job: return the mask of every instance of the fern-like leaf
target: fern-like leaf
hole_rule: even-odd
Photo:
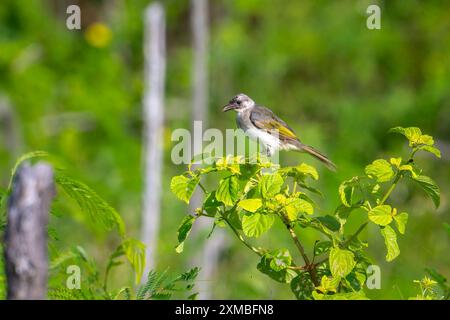
[[[100,223],[105,229],[110,230],[116,226],[119,233],[123,238],[125,235],[125,231],[124,222],[116,210],[112,207],[92,189],[85,184],[65,175],[62,171],[57,171],[55,178],[56,182],[66,193],[66,194],[77,202],[83,212],[87,213],[94,223]]]

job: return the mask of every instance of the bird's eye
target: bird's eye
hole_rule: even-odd
[[[237,104],[240,105],[241,105],[241,101],[237,101]]]

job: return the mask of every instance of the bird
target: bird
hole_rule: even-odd
[[[284,121],[268,108],[257,104],[246,94],[240,93],[232,98],[222,109],[223,112],[234,110],[237,114],[236,120],[237,126],[245,132],[245,134],[254,140],[260,141],[264,147],[267,154],[270,158],[277,150],[292,150],[307,153],[318,159],[328,168],[333,171],[336,171],[336,166],[329,158],[319,151],[311,146],[302,143],[295,133],[293,129]]]

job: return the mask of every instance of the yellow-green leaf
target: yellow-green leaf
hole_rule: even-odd
[[[352,271],[356,264],[356,262],[354,258],[354,254],[348,250],[337,248],[332,248],[330,251],[329,258],[330,270],[333,276],[334,277],[338,277],[342,278],[348,275]]]
[[[269,230],[273,224],[275,219],[273,215],[263,214],[257,212],[253,213],[245,214],[242,218],[242,228],[245,235],[249,237],[258,237],[262,234]]]
[[[388,205],[381,205],[376,207],[369,211],[368,216],[369,219],[373,222],[379,225],[384,226],[385,226],[391,223],[392,219],[392,208]]]
[[[393,215],[395,216],[393,217],[396,223],[398,231],[402,234],[406,233],[405,232],[406,225],[408,220],[408,214],[405,212],[404,212],[397,215]]]
[[[260,199],[244,199],[239,202],[238,205],[240,207],[247,211],[252,212],[252,213],[257,211],[262,205],[262,200]]]
[[[366,165],[365,172],[367,176],[375,178],[377,182],[386,182],[392,179],[394,172],[390,163],[383,159],[378,159],[373,162],[367,166]]]
[[[234,176],[230,176],[226,178],[225,178],[220,181],[219,186],[216,192],[216,199],[222,202],[226,205],[231,206],[233,206],[236,201],[238,197],[239,189],[239,184],[238,179]]]
[[[183,175],[179,175],[172,178],[170,187],[172,192],[176,195],[179,199],[188,203],[199,181],[198,177],[195,177],[189,178]]]
[[[391,261],[395,259],[400,253],[400,250],[397,243],[397,236],[394,230],[389,226],[386,226],[380,230],[381,233],[385,240],[385,244],[387,249],[386,260],[387,261]]]

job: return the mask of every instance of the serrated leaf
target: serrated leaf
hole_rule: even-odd
[[[181,200],[187,203],[189,203],[189,201],[196,187],[199,182],[199,178],[195,176],[190,178],[187,177],[183,175],[178,175],[180,176],[175,176],[172,178],[170,187],[172,192]]]
[[[178,229],[178,240],[179,244],[177,245],[176,250],[177,253],[181,253],[183,251],[184,247],[184,243],[190,232],[194,223],[196,218],[192,215],[188,215],[183,218],[183,219]]]
[[[400,253],[400,250],[397,243],[397,236],[394,230],[389,226],[385,226],[384,228],[380,229],[380,231],[385,240],[385,244],[387,249],[386,260],[387,261],[391,261],[395,259]]]
[[[242,218],[242,228],[245,235],[249,237],[258,237],[270,229],[273,224],[275,219],[273,215],[263,214],[256,212],[257,213],[245,214]]]
[[[368,218],[373,222],[384,227],[392,222],[392,208],[388,205],[381,205],[376,207],[375,207],[371,210],[370,210],[368,214]]]
[[[284,181],[281,175],[277,173],[272,173],[274,174],[267,174],[262,176],[260,181],[259,184],[260,192],[263,198],[268,199],[275,196],[277,194],[281,191],[281,188],[284,182]]]
[[[366,166],[365,171],[366,175],[370,177],[375,178],[377,182],[386,182],[390,180],[391,180],[394,175],[394,172],[390,163],[383,159],[379,159],[374,161],[370,164]]]
[[[240,207],[247,211],[254,213],[255,212],[262,206],[262,200],[260,199],[244,199],[239,202],[238,205]]]
[[[229,206],[233,206],[236,201],[237,201],[239,190],[239,182],[237,178],[237,177],[232,175],[228,177],[221,180],[219,184],[219,186],[216,192],[216,196],[217,200],[218,200]]]
[[[396,223],[398,231],[402,234],[406,233],[405,232],[406,225],[408,220],[408,214],[405,212],[403,212],[393,217]]]
[[[440,204],[440,190],[436,183],[429,177],[421,175],[413,177],[411,177],[413,181],[417,182],[419,186],[423,189],[432,200],[436,208],[438,208]]]
[[[354,257],[354,255],[351,251],[343,249],[337,248],[331,248],[329,256],[329,260],[330,270],[333,276],[334,277],[338,277],[343,278],[349,274],[352,271],[356,264]]]

